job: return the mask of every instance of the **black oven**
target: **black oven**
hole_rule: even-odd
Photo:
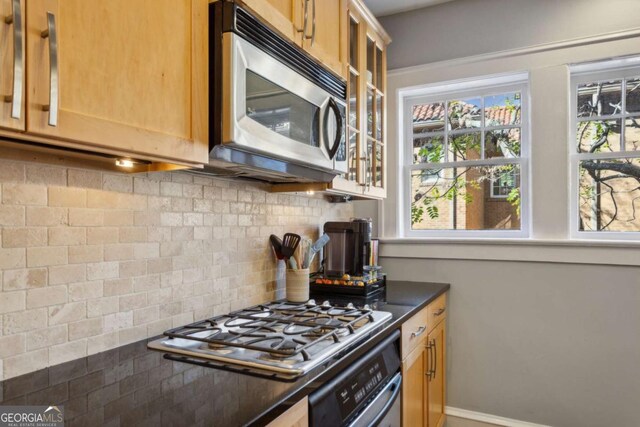
[[[352,427],[369,426],[399,427],[401,422],[401,397],[402,377],[400,371],[401,363],[399,351],[400,331],[395,331],[365,355],[309,396],[309,423],[311,427],[328,426],[348,426]]]

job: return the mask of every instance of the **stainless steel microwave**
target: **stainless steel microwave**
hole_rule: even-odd
[[[285,39],[234,1],[218,1],[210,4],[209,24],[210,38],[210,164],[205,172],[239,175],[275,182],[330,182],[336,175],[347,171],[346,146],[346,82],[329,71],[294,44]]]

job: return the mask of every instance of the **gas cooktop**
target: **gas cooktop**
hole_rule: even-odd
[[[319,304],[312,300],[305,303],[294,303],[278,301],[255,306],[169,330],[164,333],[164,337],[149,343],[148,348],[168,353],[168,358],[288,380],[295,379],[374,332],[391,318],[391,313],[371,310],[369,306],[358,308],[350,304],[343,306],[332,305],[327,302]]]

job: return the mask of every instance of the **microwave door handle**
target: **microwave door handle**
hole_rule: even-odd
[[[344,127],[343,118],[336,102],[333,98],[329,98],[328,107],[325,114],[324,127],[324,137],[327,144],[329,140],[328,129],[328,119],[329,109],[334,112],[336,119],[336,135],[332,146],[327,145],[327,149],[329,153],[329,158],[332,159],[334,158],[339,148],[342,139],[343,127]]]

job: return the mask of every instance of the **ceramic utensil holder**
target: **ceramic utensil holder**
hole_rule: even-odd
[[[287,269],[286,274],[286,299],[291,302],[305,302],[309,300],[309,268],[305,269]]]

